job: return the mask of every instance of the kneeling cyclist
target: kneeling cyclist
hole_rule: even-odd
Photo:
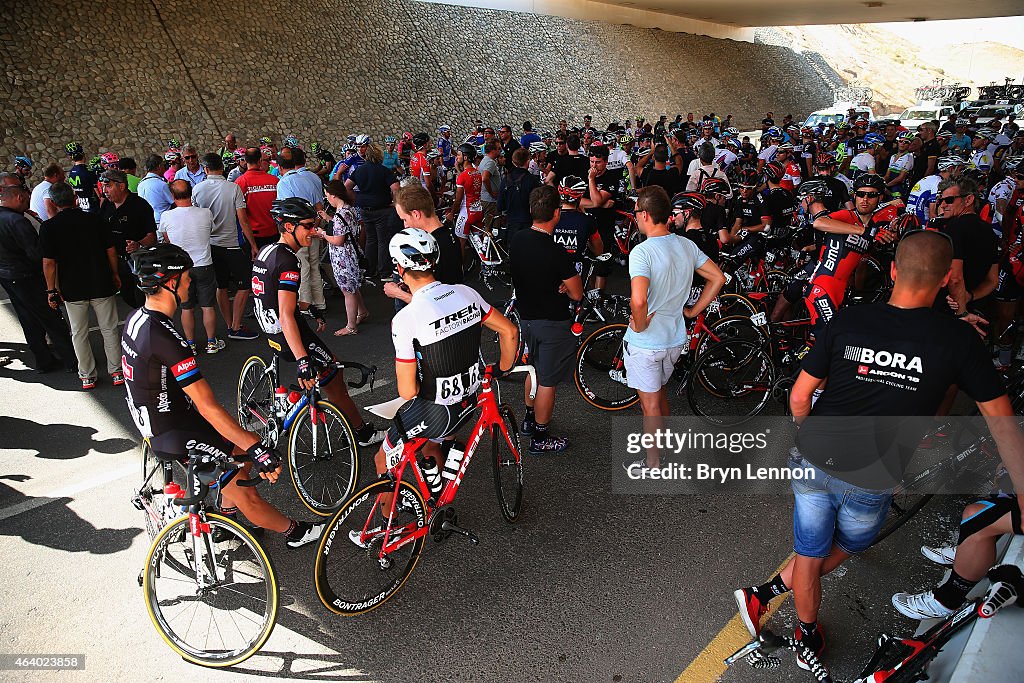
[[[172,319],[189,287],[192,262],[185,250],[170,244],[161,244],[139,250],[132,257],[139,288],[146,294],[145,304],[127,317],[121,341],[123,369],[128,406],[143,437],[148,437],[156,457],[186,462],[190,450],[217,456],[247,454],[253,460],[240,468],[239,477],[246,480],[251,466],[263,477],[274,483],[280,474],[280,460],[274,452],[265,448],[256,434],[242,429],[216,399],[210,386],[200,373],[194,353],[175,328]],[[288,547],[297,548],[317,540],[323,531],[324,524],[312,524],[287,518],[259,496],[254,487],[238,487],[233,479],[222,490],[222,512],[232,518],[239,509],[252,524],[285,534]]]
[[[437,242],[428,232],[417,228],[405,228],[391,239],[389,250],[400,276],[412,295],[410,303],[396,314],[392,322],[392,335],[396,353],[396,378],[400,396],[410,402],[395,419],[410,431],[403,435],[395,425],[389,429],[375,460],[378,475],[382,475],[402,457],[404,436],[431,439],[422,451],[428,470],[441,458],[440,441],[451,435],[474,414],[477,403],[476,394],[481,382],[480,351],[481,324],[499,334],[501,357],[495,376],[506,374],[515,365],[519,330],[496,309],[492,308],[476,291],[466,285],[448,285],[436,280],[433,273],[439,254]],[[359,546],[362,529],[350,532],[350,539]],[[390,499],[385,499],[379,507],[382,512],[390,508]]]
[[[295,360],[298,365],[298,383],[305,389],[310,389],[319,377],[320,386],[330,402],[340,410],[350,422],[360,447],[379,443],[385,434],[375,429],[372,423],[364,421],[347,391],[341,374],[332,365],[337,359],[298,313],[298,296],[300,281],[300,272],[297,250],[308,247],[315,236],[316,210],[307,200],[297,197],[274,200],[271,210],[280,231],[280,241],[262,247],[253,264],[252,286],[256,318],[270,345],[285,360]]]

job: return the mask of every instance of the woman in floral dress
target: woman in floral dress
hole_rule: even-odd
[[[362,273],[359,264],[358,242],[360,226],[354,207],[346,201],[347,190],[340,180],[333,180],[326,185],[326,199],[336,211],[331,223],[331,235],[321,230],[318,235],[328,243],[332,267],[336,281],[344,295],[347,315],[347,325],[335,332],[336,337],[358,334],[358,325],[367,318],[369,314],[360,291],[362,280]],[[321,212],[321,217],[326,220],[330,218],[326,212]]]

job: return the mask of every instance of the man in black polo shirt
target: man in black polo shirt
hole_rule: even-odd
[[[843,308],[826,327],[804,361],[789,401],[794,419],[801,425],[798,437],[799,451],[793,450],[790,467],[802,470],[803,479],[793,478],[795,559],[767,584],[734,591],[741,617],[755,636],[771,599],[793,589],[798,622],[796,637],[820,654],[824,649],[824,637],[816,622],[821,600],[821,577],[838,567],[847,557],[870,547],[887,515],[893,488],[899,484],[910,458],[952,384],[956,385],[977,402],[981,414],[986,417],[1004,461],[1019,491],[1024,484],[1024,438],[1012,418],[1012,406],[980,338],[969,324],[935,313],[929,306],[950,276],[953,249],[945,235],[929,231],[914,231],[902,240],[896,252],[893,291],[889,302]],[[811,399],[827,380],[827,386],[816,403]]]
[[[145,298],[136,285],[136,280],[128,261],[130,255],[142,247],[153,246],[156,242],[156,226],[152,206],[145,200],[128,190],[127,178],[123,171],[113,169],[105,171],[101,179],[104,194],[108,201],[103,203],[100,210],[100,216],[107,224],[119,257],[119,277],[122,285],[120,293],[124,301],[133,308],[139,308],[144,302]]]
[[[527,377],[525,391],[527,408],[521,432],[532,437],[528,452],[534,456],[562,452],[568,447],[568,440],[549,435],[548,426],[553,410],[556,386],[570,373],[577,344],[571,329],[570,299],[578,302],[583,296],[583,286],[572,257],[553,240],[553,233],[560,219],[560,201],[558,192],[550,185],[543,185],[530,192],[530,207],[533,223],[531,228],[519,231],[511,241],[509,249],[510,270],[517,297],[517,308],[530,362],[536,369],[538,387],[535,400],[530,399],[531,380]]]
[[[942,218],[938,223],[939,229],[951,238],[953,245],[953,263],[948,286],[948,294],[955,302],[958,317],[967,315],[968,305],[989,295],[995,288],[998,282],[998,243],[990,223],[983,220],[976,214],[979,202],[979,188],[971,178],[959,177],[942,181],[938,188],[937,210]],[[943,290],[936,303],[940,308],[944,307],[945,298]]]
[[[93,389],[96,384],[96,363],[89,337],[90,328],[89,313],[93,309],[103,338],[107,372],[115,386],[123,384],[116,294],[119,288],[117,257],[107,224],[99,216],[84,211],[78,207],[73,189],[67,183],[57,183],[49,188],[49,196],[57,212],[42,224],[39,237],[50,306],[56,311],[61,299],[65,302],[75,354],[78,360],[78,373],[84,389]]]

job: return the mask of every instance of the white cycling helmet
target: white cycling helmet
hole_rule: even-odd
[[[356,136],[354,145],[359,146],[370,144],[371,140],[370,136],[365,134],[361,134]]]
[[[434,237],[424,230],[417,228],[405,228],[397,233],[389,242],[389,252],[394,262],[406,270],[429,271],[433,270],[439,258],[439,247]]]
[[[539,142],[532,142],[529,146],[529,153],[533,154],[549,150],[546,144],[538,141]]]
[[[942,171],[957,167],[962,167],[966,165],[966,161],[961,157],[954,155],[941,156],[937,161],[937,170]]]

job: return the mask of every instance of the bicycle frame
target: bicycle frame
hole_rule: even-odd
[[[433,495],[415,455],[430,441],[425,438],[413,438],[405,440],[400,460],[390,469],[388,475],[395,480],[395,492],[391,497],[390,506],[385,516],[389,521],[379,533],[384,537],[377,558],[384,563],[387,554],[396,551],[407,544],[430,533],[430,524],[413,528],[411,523],[396,529],[391,524],[397,504],[400,485],[405,472],[409,468],[420,494],[427,503],[426,515],[429,519],[435,511],[452,503],[461,484],[464,474],[484,435],[497,425],[510,448],[514,450],[514,446],[498,410],[500,394],[496,399],[496,382],[490,365],[484,373],[476,403],[480,413],[471,433],[456,476],[448,480],[432,505]],[[371,522],[380,502],[379,497],[371,508],[362,532],[364,536],[369,536]],[[537,382],[532,366],[517,366],[513,372],[522,370],[530,372],[532,381],[531,397],[536,395]]]

